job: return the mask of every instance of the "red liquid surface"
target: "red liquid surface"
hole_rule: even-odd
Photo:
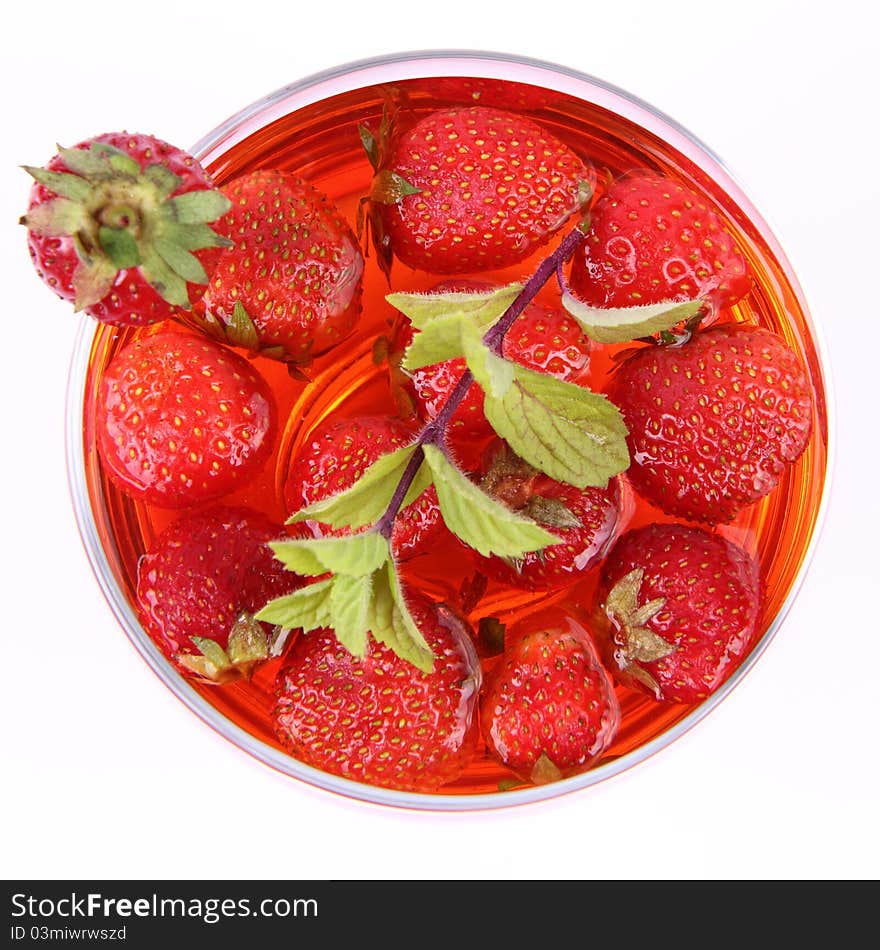
[[[718,531],[758,556],[765,590],[760,632],[765,631],[788,596],[806,554],[815,527],[826,470],[827,432],[823,387],[817,352],[795,291],[773,252],[741,209],[702,170],[657,137],[606,109],[549,91],[520,86],[525,95],[512,97],[525,112],[599,167],[615,174],[646,167],[685,181],[713,203],[746,256],[755,280],[751,293],[733,308],[734,319],[765,326],[782,335],[807,367],[815,387],[813,436],[803,457],[786,471],[775,491]],[[223,500],[259,509],[280,522],[287,517],[282,490],[290,460],[309,433],[326,419],[381,413],[396,414],[386,367],[373,361],[375,339],[388,333],[394,312],[384,299],[391,290],[425,290],[437,285],[439,278],[394,263],[390,289],[371,256],[366,260],[362,317],[353,335],[309,367],[310,382],[292,380],[282,365],[262,358],[254,362],[274,390],[282,423],[275,451],[258,480]],[[372,174],[357,133],[358,122],[380,122],[383,91],[374,86],[338,96],[282,117],[233,147],[209,166],[219,185],[253,168],[274,167],[296,172],[325,192],[353,224],[358,198],[367,192]],[[96,334],[92,348],[84,409],[84,446],[87,482],[98,531],[113,572],[133,605],[138,560],[166,524],[181,515],[133,502],[107,481],[95,450],[93,404],[98,382],[111,357],[136,334],[102,326]],[[280,660],[264,663],[251,682],[219,687],[193,684],[206,700],[240,727],[278,750],[271,721],[274,679]],[[623,715],[618,736],[597,764],[606,763],[656,738],[692,711],[691,706],[661,703],[624,687],[616,688]],[[565,602],[581,614],[589,611],[599,572],[594,568],[573,590],[534,595],[492,583],[469,619],[495,615],[507,623],[540,611],[551,602]],[[412,560],[406,570],[421,588],[441,599],[453,599],[473,566],[463,566],[460,546]],[[513,774],[491,759],[482,747],[462,778],[441,790],[450,794],[492,793]],[[401,84],[411,108],[422,114],[453,103],[474,104],[450,84],[420,80]],[[642,524],[673,520],[628,491],[619,532]],[[593,390],[603,391],[615,347],[596,346],[593,351],[588,381]],[[473,275],[499,284],[527,278],[549,250],[545,246],[534,258],[507,270]],[[540,298],[552,302],[557,290],[549,284]]]

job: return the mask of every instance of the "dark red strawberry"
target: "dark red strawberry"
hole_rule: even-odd
[[[166,508],[181,508],[218,498],[244,485],[258,473],[272,450],[276,426],[274,403],[267,384],[247,360],[217,342],[180,330],[165,329],[134,341],[114,356],[101,380],[95,408],[96,445],[107,472],[123,491],[139,500]]]
[[[414,597],[409,602],[410,611],[435,656],[433,671],[427,675],[370,636],[366,655],[357,659],[338,641],[332,631],[323,629],[298,636],[277,679],[275,721],[276,735],[287,750],[306,764],[359,782],[410,791],[432,791],[458,777],[471,757],[474,746],[477,701],[481,679],[480,667],[466,627],[449,609]]]
[[[298,451],[289,469],[285,485],[285,501],[291,513],[336,494],[352,486],[379,457],[413,443],[416,435],[407,424],[396,418],[383,416],[365,416],[328,422],[311,433]],[[441,518],[436,490],[432,486],[402,512],[395,523],[391,540],[395,555],[404,558],[426,551],[446,530]],[[333,532],[328,526],[310,521],[305,523],[316,537]]]
[[[744,325],[724,324],[699,332],[681,347],[648,346],[623,362],[614,376],[610,396],[621,410],[628,427],[632,462],[627,475],[638,492],[667,513],[712,524],[731,520],[740,509],[771,493],[785,467],[800,456],[808,443],[812,426],[812,399],[810,382],[801,363],[782,338],[765,329]]]
[[[541,524],[559,538],[560,542],[538,551],[527,552],[521,559],[511,560],[494,557],[478,557],[479,570],[504,584],[529,590],[545,590],[568,586],[597,564],[612,542],[620,514],[620,494],[617,479],[612,479],[605,488],[579,488],[556,481],[537,471],[517,457],[503,444],[490,447],[488,467],[481,486],[495,497]]]
[[[284,535],[284,529],[255,511],[222,506],[187,514],[167,527],[138,563],[137,602],[146,630],[162,650],[184,669],[210,681],[224,682],[249,673],[256,663],[267,658],[271,628],[254,620],[252,615],[272,599],[291,592],[303,582],[277,561],[267,543]]]
[[[31,192],[28,212],[21,221],[27,226],[30,254],[41,279],[59,296],[101,321],[118,326],[140,326],[166,319],[191,306],[203,294],[225,240],[208,226],[227,209],[229,202],[215,189],[211,178],[192,156],[152,136],[121,132],[101,135],[59,152],[44,169],[27,168],[36,181]]]
[[[329,350],[350,333],[359,315],[362,286],[363,259],[358,244],[347,223],[325,195],[301,179],[279,170],[260,169],[232,181],[221,189],[233,205],[217,226],[234,244],[224,252],[198,310],[225,333],[227,341],[287,361],[303,363]]]
[[[503,341],[502,356],[526,367],[564,380],[576,382],[585,378],[589,367],[590,342],[573,318],[560,309],[531,303],[517,319]],[[419,416],[426,421],[435,418],[466,370],[464,359],[454,359],[408,373],[399,366],[403,353],[412,340],[414,332],[410,322],[403,318],[395,335],[390,360],[393,386],[402,392],[412,403]],[[494,433],[483,412],[484,394],[478,384],[473,383],[461,404],[452,417],[446,434],[453,451],[466,448],[467,444],[490,438]]]
[[[575,619],[556,607],[526,621],[524,627],[507,631],[504,655],[488,680],[481,701],[481,730],[492,755],[527,781],[540,785],[589,769],[612,742],[620,722],[620,710],[609,675],[600,664],[588,631]]]
[[[575,295],[594,307],[625,307],[657,303],[669,300],[705,299],[710,313],[731,305],[749,292],[751,282],[744,259],[718,214],[689,186],[655,174],[625,176],[612,184],[592,209],[589,234],[574,254],[570,282]]]
[[[439,110],[426,116],[384,148],[370,154],[378,171],[370,196],[382,219],[380,231],[399,260],[408,266],[442,275],[502,268],[525,260],[589,200],[595,178],[590,168],[564,143],[529,119],[496,109],[477,106]]]
[[[615,545],[603,565],[600,612],[606,619],[595,628],[602,634],[603,651],[610,669],[623,684],[650,692],[659,700],[688,703],[698,702],[716,690],[738,667],[754,641],[761,597],[758,565],[745,551],[718,535],[679,524],[652,524],[629,532]]]

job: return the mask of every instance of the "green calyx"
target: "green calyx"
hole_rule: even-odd
[[[656,598],[642,604],[638,603],[645,572],[639,567],[632,570],[618,581],[609,592],[604,603],[604,611],[609,620],[622,635],[624,643],[621,660],[622,671],[642,684],[659,699],[660,693],[658,683],[651,674],[642,664],[648,664],[665,658],[677,650],[676,645],[665,640],[647,626],[650,621],[661,612],[665,604],[665,598]]]
[[[225,651],[215,640],[193,636],[192,641],[200,653],[180,653],[175,657],[179,665],[205,682],[220,685],[240,679],[249,679],[256,667],[270,657],[271,638],[266,634],[262,624],[249,614],[243,612],[233,624]]]
[[[35,234],[72,237],[80,260],[73,277],[77,312],[98,303],[111,289],[120,271],[138,268],[143,277],[168,304],[185,309],[191,308],[187,284],[207,284],[209,278],[195,252],[208,248],[231,245],[209,226],[230,208],[230,201],[216,189],[201,189],[173,197],[182,180],[160,164],[141,168],[138,162],[119,149],[93,142],[88,149],[59,149],[59,153],[68,171],[51,171],[45,168],[25,167],[26,172],[56,196],[32,208],[21,222]]]

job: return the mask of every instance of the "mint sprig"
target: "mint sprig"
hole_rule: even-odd
[[[492,427],[525,462],[554,479],[582,488],[603,485],[629,466],[625,424],[618,409],[602,394],[527,368],[502,357],[504,335],[540,289],[571,255],[584,234],[575,228],[540,265],[529,281],[484,291],[439,293],[391,293],[385,299],[408,318],[416,332],[400,364],[409,371],[463,357],[468,367],[436,417],[425,425],[412,444],[379,457],[350,488],[294,512],[288,522],[316,521],[340,532],[334,536],[273,542],[272,549],[286,567],[316,580],[299,590],[270,602],[256,617],[282,628],[272,650],[279,654],[290,631],[331,627],[347,650],[360,657],[368,650],[370,636],[424,671],[432,669],[433,656],[409,609],[390,541],[397,516],[433,484],[444,523],[459,539],[485,556],[493,555],[514,560],[559,542],[559,538],[529,512],[511,510],[472,480],[450,459],[445,438],[451,418],[472,385],[479,385],[484,395],[484,413]],[[588,335],[601,342],[621,342],[664,331],[694,317],[703,305],[700,301],[601,311],[575,300],[562,282],[563,302]]]
[[[424,672],[430,672],[433,667],[433,655],[409,609],[387,538],[374,530],[359,534],[328,538],[315,538],[273,542],[269,545],[279,560],[291,569],[306,576],[328,575],[292,593],[275,599],[256,614],[256,619],[278,625],[282,630],[273,647],[273,653],[280,654],[291,630],[298,629],[305,633],[324,627],[332,628],[340,641],[354,656],[363,656],[367,652],[369,634]]]

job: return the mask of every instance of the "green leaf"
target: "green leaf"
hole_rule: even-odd
[[[35,233],[47,236],[57,236],[74,234],[87,225],[89,217],[82,204],[66,198],[54,198],[33,207],[22,219],[22,223],[28,228]]]
[[[360,139],[374,172],[378,171],[380,162],[379,144],[375,136],[364,124],[359,123],[357,128]]]
[[[156,251],[170,268],[185,281],[198,284],[204,284],[208,283],[208,277],[201,262],[191,253],[177,244],[166,236],[158,235],[154,237],[153,245]]]
[[[481,292],[419,293],[393,293],[385,296],[388,302],[407,317],[416,329],[422,330],[434,320],[459,314],[469,314],[474,324],[484,332],[496,322],[510,306],[524,288],[522,284],[516,283]]]
[[[374,578],[374,589],[370,615],[370,628],[376,640],[386,645],[397,655],[411,663],[424,672],[429,673],[433,668],[433,653],[410,612],[393,563],[389,561],[384,570],[377,572]]]
[[[269,653],[267,636],[261,624],[251,614],[243,613],[236,620],[233,625],[228,639],[227,650],[230,662],[234,665],[252,664],[268,657]]]
[[[602,487],[615,475],[625,470],[630,463],[625,439],[627,431],[619,410],[603,395],[594,393],[583,387],[513,364],[513,382],[499,398],[491,389],[491,379],[483,380],[476,375],[479,366],[469,365],[485,391],[484,414],[496,433],[507,441],[513,451],[527,462],[552,478],[582,488],[589,486]]]
[[[40,184],[58,196],[82,203],[88,198],[91,188],[89,182],[77,175],[63,172],[50,171],[46,169],[32,166],[24,166],[24,170],[29,174]]]
[[[463,351],[468,366],[477,382],[486,393],[498,399],[504,399],[514,381],[515,364],[493,353],[483,342],[478,330],[473,327],[461,327]]]
[[[187,309],[191,307],[185,280],[176,273],[152,247],[141,246],[143,261],[141,265],[141,269],[144,276],[156,292],[171,305]]]
[[[355,656],[363,656],[366,651],[370,620],[370,608],[373,590],[373,584],[371,575],[355,577],[341,575],[334,578],[330,599],[331,626],[338,640]]]
[[[233,247],[233,242],[219,234],[206,224],[184,224],[176,223],[170,224],[166,221],[163,231],[177,244],[186,250],[193,251],[211,247]]]
[[[471,320],[469,315],[457,313],[447,316],[438,318],[416,334],[407,349],[401,362],[403,368],[411,371],[463,356],[462,327]]]
[[[141,265],[141,257],[136,240],[128,230],[105,227],[100,227],[99,232],[99,240],[103,250],[115,268],[120,269],[135,267]]]
[[[493,498],[468,479],[466,475],[450,462],[441,450],[430,444],[424,446],[426,460],[431,469],[438,496],[442,516],[447,526],[462,540],[485,556],[493,554],[504,557],[520,557],[527,552],[538,550],[558,542],[558,538],[531,520],[510,509]]]
[[[59,147],[58,151],[59,155],[67,169],[74,174],[87,178],[106,177],[111,173],[108,153],[97,150],[92,146],[86,149]]]
[[[75,294],[74,311],[78,312],[91,306],[103,299],[113,286],[117,271],[108,260],[98,260],[94,262],[88,262],[81,260],[74,272],[72,283]]]
[[[175,219],[184,224],[204,224],[212,222],[227,212],[231,206],[231,201],[218,190],[201,189],[183,194],[171,199],[166,205]]]
[[[380,568],[390,557],[389,541],[374,531],[367,531],[363,533],[333,537],[300,539],[270,542],[269,545],[277,557],[288,569],[305,576],[314,576],[329,572],[357,577],[369,575]]]
[[[164,199],[170,196],[182,182],[182,178],[176,175],[164,166],[160,164],[154,164],[146,167],[143,172],[143,177],[152,183],[158,193],[159,197]]]
[[[421,189],[413,185],[398,173],[387,169],[379,170],[373,180],[369,196],[370,200],[382,204],[396,204],[406,197],[420,193]]]
[[[334,580],[333,578],[308,584],[292,593],[275,598],[254,615],[257,620],[277,625],[287,630],[301,628],[304,632],[328,626],[331,618],[330,601]]]
[[[140,177],[141,167],[138,161],[124,151],[105,143],[93,142],[90,147],[94,153],[107,156],[107,162],[114,172],[134,178]]]
[[[578,323],[586,335],[600,343],[611,344],[627,342],[667,330],[679,323],[691,319],[704,307],[703,301],[698,299],[684,302],[666,301],[661,303],[623,308],[598,308],[589,306],[576,298],[566,288],[562,295],[562,304]]]
[[[230,665],[230,660],[226,652],[212,639],[193,636],[191,640],[205,658],[218,670]]]
[[[226,338],[229,343],[255,351],[259,349],[260,340],[258,332],[249,314],[240,300],[236,300],[233,309],[230,323],[226,325]]]
[[[349,488],[337,494],[313,503],[290,516],[288,523],[306,520],[315,520],[335,528],[346,527],[356,528],[375,523],[386,511],[403,472],[416,449],[415,445],[401,448],[382,456],[365,470],[362,476]]]

